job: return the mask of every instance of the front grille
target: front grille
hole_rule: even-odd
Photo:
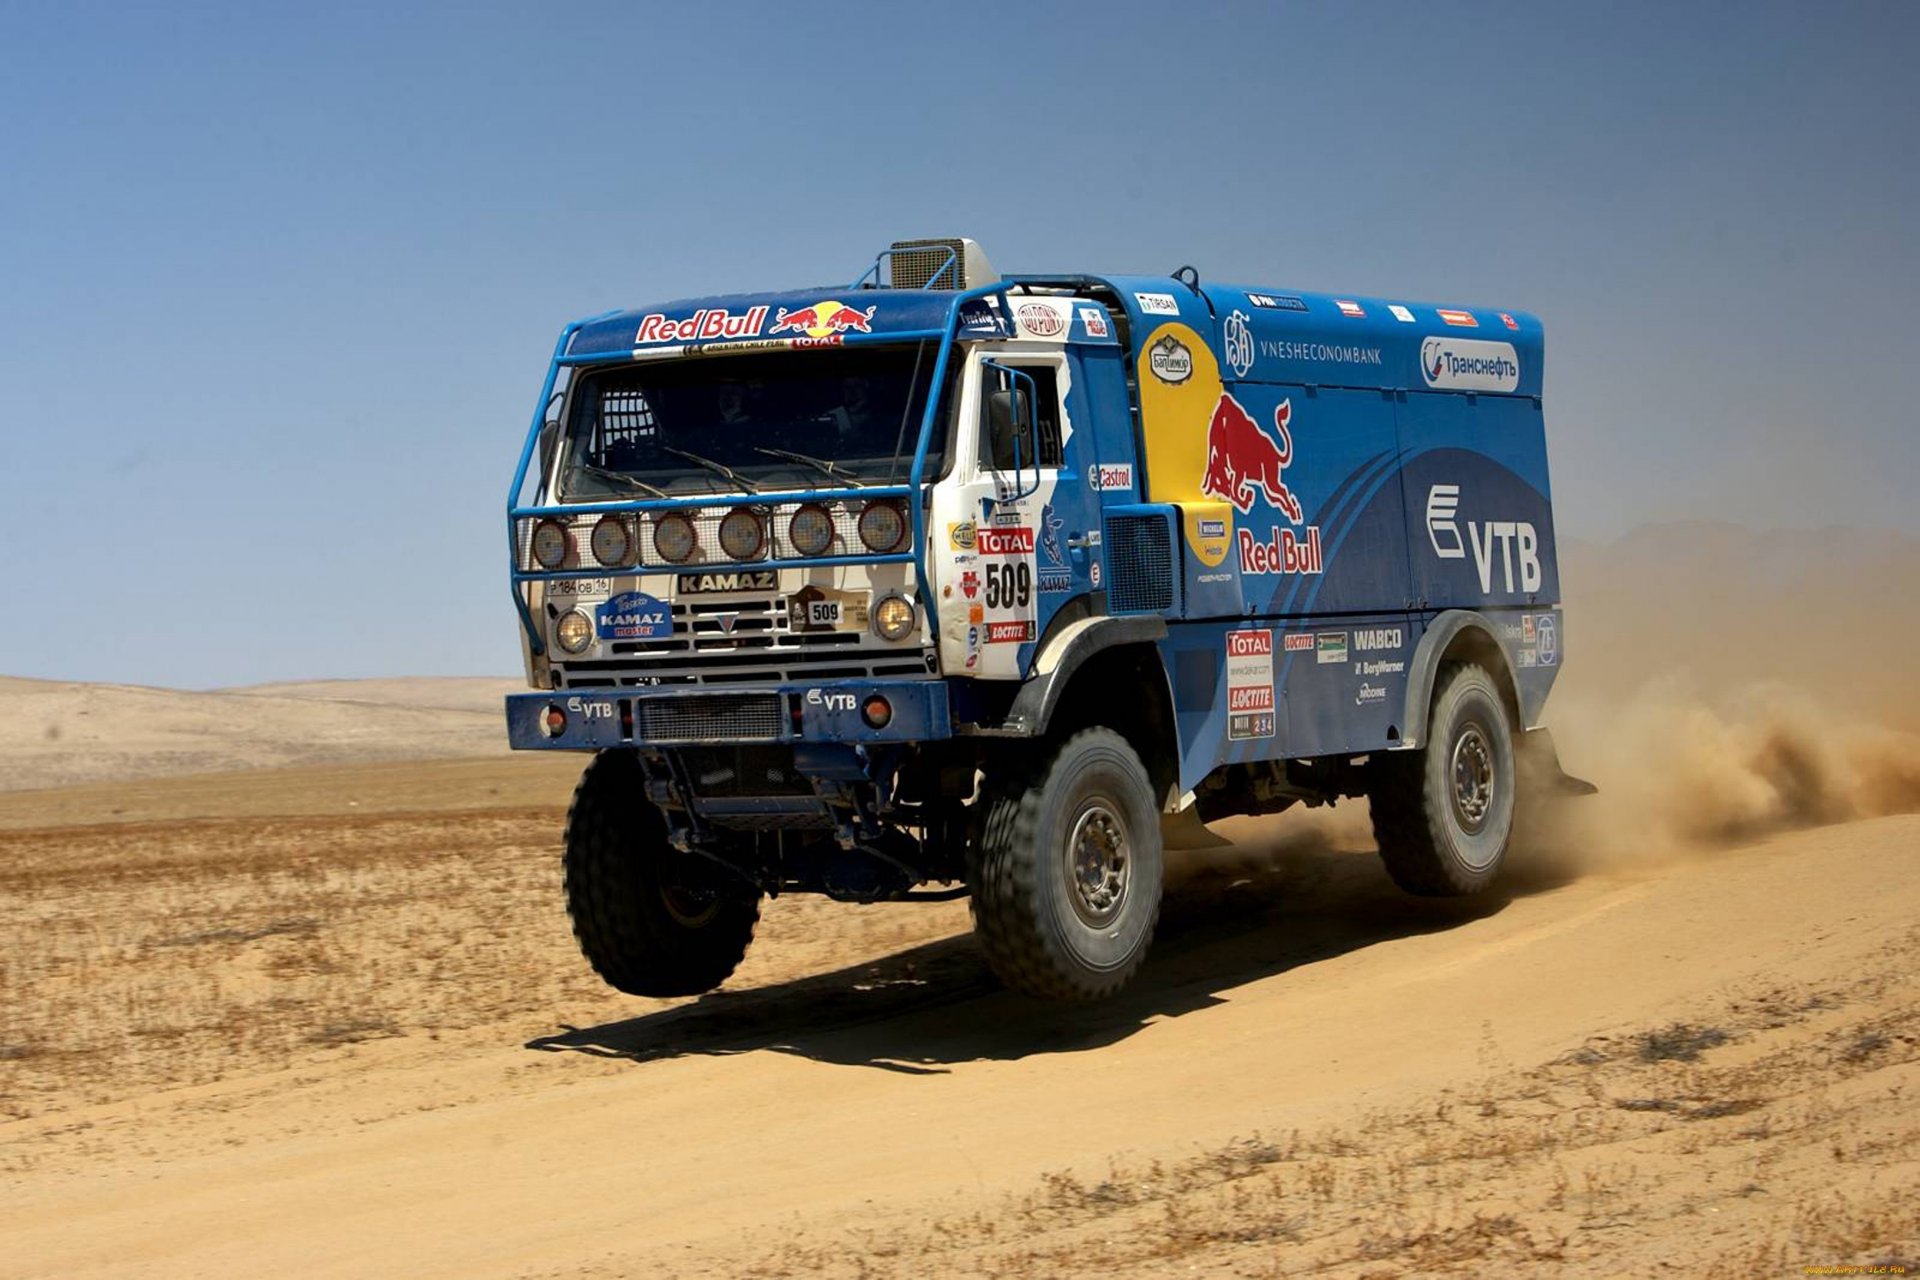
[[[638,701],[636,707],[640,736],[648,742],[690,742],[765,739],[778,739],[782,733],[781,700],[778,694],[725,694],[668,699]]]
[[[1106,527],[1109,606],[1113,613],[1161,613],[1173,606],[1174,576],[1173,549],[1170,521],[1164,515],[1129,516],[1112,516]]]

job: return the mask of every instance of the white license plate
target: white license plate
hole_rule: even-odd
[[[546,585],[549,596],[556,597],[596,598],[610,596],[612,580],[604,577],[583,579],[557,579],[548,581]]]
[[[810,601],[807,606],[807,625],[811,627],[839,627],[842,622],[842,603],[837,600]]]

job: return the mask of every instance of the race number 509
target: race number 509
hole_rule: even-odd
[[[986,607],[992,609],[1017,609],[1026,607],[1030,603],[1032,590],[1032,575],[1031,564],[1025,560],[1002,565],[989,564],[985,569]]]

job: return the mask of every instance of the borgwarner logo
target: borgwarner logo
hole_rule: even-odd
[[[1460,339],[1437,335],[1425,338],[1421,350],[1421,371],[1427,385],[1439,388],[1512,393],[1517,390],[1520,373],[1517,353],[1511,343]]]

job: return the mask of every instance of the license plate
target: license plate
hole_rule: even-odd
[[[807,603],[807,625],[811,627],[839,627],[842,622],[843,608],[840,600],[817,600]]]
[[[611,595],[612,579],[602,578],[548,580],[546,585],[548,594],[554,597],[605,597]]]

